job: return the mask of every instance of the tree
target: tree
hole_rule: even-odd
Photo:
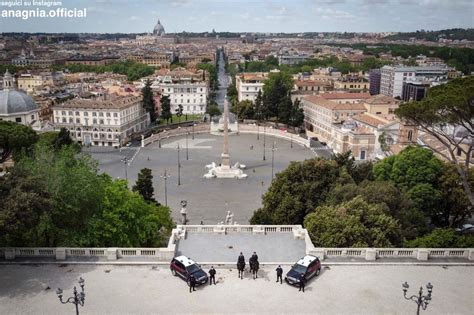
[[[143,168],[138,175],[138,177],[135,185],[133,186],[132,191],[137,192],[142,196],[144,200],[148,202],[152,202],[156,203],[154,196],[153,179],[152,170],[147,168]]]
[[[291,108],[291,114],[289,122],[290,125],[294,127],[299,127],[303,125],[304,121],[304,112],[299,99],[296,99],[293,103],[292,107]]]
[[[453,229],[444,228],[444,229],[439,228],[435,229],[429,234],[404,243],[404,247],[415,248],[466,248],[470,248],[474,247],[474,236],[470,235],[457,235]]]
[[[171,103],[171,101],[168,95],[163,95],[161,98],[161,118],[165,120],[166,120],[167,124],[171,118],[171,122],[172,122]]]
[[[259,90],[256,97],[255,102],[255,117],[259,122],[263,117],[262,118],[263,113],[263,95],[261,90]]]
[[[389,247],[401,245],[402,240],[400,230],[400,226],[396,219],[385,213],[384,209],[379,205],[373,205],[368,203],[359,196],[349,201],[336,206],[320,206],[313,212],[307,215],[304,221],[304,225],[308,232],[315,247]]]
[[[253,224],[302,224],[304,217],[318,206],[323,204],[329,191],[333,185],[339,174],[339,170],[335,162],[318,158],[316,159],[310,159],[303,162],[293,162],[283,171],[277,174],[270,187],[267,192],[263,195],[263,207],[255,212],[250,221]]]
[[[207,107],[206,112],[211,118],[212,120],[212,117],[221,115],[221,112],[217,104],[212,104],[208,106]]]
[[[151,122],[154,123],[156,120],[157,116],[156,112],[155,103],[153,92],[151,87],[152,83],[150,80],[147,80],[144,87],[142,88],[143,102],[143,106],[148,113],[149,113]]]
[[[238,93],[235,82],[235,79],[233,79],[231,84],[228,86],[227,91],[227,97],[229,101],[229,102],[233,103],[233,102],[237,101],[238,97]]]
[[[53,145],[56,150],[60,149],[64,146],[71,146],[75,144],[74,140],[71,138],[69,130],[65,128],[61,128],[59,133],[58,133]],[[77,144],[76,148],[78,153],[80,150],[80,148]]]
[[[33,144],[37,142],[38,138],[37,134],[31,127],[7,121],[0,121],[0,163],[2,163],[8,159],[12,154],[31,148]]]
[[[106,247],[114,246],[121,247],[157,247],[162,246],[165,240],[164,236],[170,232],[173,226],[170,214],[169,208],[146,202],[139,194],[128,191],[126,180],[113,180],[109,177],[105,179],[105,193],[103,203],[103,210],[95,214],[91,220],[87,234],[88,238],[89,246]]]
[[[454,80],[444,85],[437,86],[430,89],[426,98],[420,101],[401,104],[396,111],[396,115],[400,118],[418,126],[421,130],[437,139],[442,144],[443,150],[431,145],[430,149],[455,165],[457,171],[461,178],[463,187],[467,195],[472,206],[474,206],[474,195],[469,183],[469,168],[473,150],[474,128],[474,122],[472,118],[474,117],[474,77],[468,77]],[[464,158],[464,164],[458,155],[459,152]]]
[[[291,112],[290,108],[292,105],[290,97],[289,99],[289,94],[293,86],[293,82],[292,77],[287,73],[279,72],[270,74],[269,78],[264,82],[263,91],[263,107],[262,114],[263,118],[268,119],[274,117],[281,119],[289,119]]]
[[[180,122],[180,118],[183,114],[183,106],[180,104],[179,104],[175,111],[176,113],[177,118],[178,116],[178,122]]]
[[[238,102],[234,107],[234,112],[238,117],[240,119],[253,119],[255,116],[255,110],[253,102],[249,100],[243,100],[245,101]]]
[[[274,67],[277,68],[279,64],[278,60],[275,56],[271,55],[270,55],[265,58],[265,64],[270,67]]]

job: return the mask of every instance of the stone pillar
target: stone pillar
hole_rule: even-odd
[[[4,252],[5,258],[7,260],[14,260],[15,258],[15,249],[13,248],[6,248]]]
[[[216,225],[218,226],[214,226],[213,231],[215,233],[221,235],[225,234],[225,226],[221,225]]]
[[[259,225],[255,226],[253,228],[253,234],[265,234],[265,231],[263,226]]]
[[[324,249],[322,248],[316,248],[311,250],[310,250],[308,254],[318,257],[320,261],[323,261],[325,258]]]
[[[428,253],[429,253],[427,249],[418,249],[417,254],[417,260],[422,261],[427,261],[428,259]]]
[[[142,148],[145,147],[144,135],[141,135],[141,146]]]
[[[107,258],[107,260],[111,261],[116,260],[117,260],[117,248],[107,248],[106,252]]]
[[[56,260],[66,260],[66,248],[56,248]]]
[[[376,250],[373,248],[367,248],[366,251],[366,255],[365,259],[368,261],[375,261],[376,259]]]
[[[229,111],[228,106],[228,101],[224,99],[224,106],[223,125],[224,131],[223,152],[221,156],[222,158],[221,167],[225,168],[229,168],[230,166],[229,146],[228,139],[228,122],[229,118],[228,111]]]
[[[473,259],[474,261],[474,250],[472,249],[469,250],[468,259],[472,261]]]

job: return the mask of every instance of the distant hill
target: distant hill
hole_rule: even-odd
[[[474,41],[474,29],[467,29],[456,28],[452,29],[443,30],[435,31],[426,31],[422,30],[414,32],[403,33],[399,33],[395,35],[387,36],[386,39],[397,40],[408,40],[411,38],[415,38],[419,40],[424,40],[437,42],[441,38],[453,40],[461,40],[465,39],[467,40]]]

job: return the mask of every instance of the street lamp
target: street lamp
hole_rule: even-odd
[[[272,174],[271,178],[273,181],[274,175],[274,151],[276,150],[275,145],[275,140],[272,145],[272,154],[271,169],[272,170],[271,173]]]
[[[266,159],[265,154],[266,138],[266,126],[264,125],[263,143],[263,160],[265,161]]]
[[[128,182],[128,164],[129,160],[128,157],[123,157],[125,158],[121,161],[124,162],[125,172],[125,177]]]
[[[259,140],[259,127],[258,120],[256,124],[257,128],[257,140]]]
[[[425,311],[427,307],[432,298],[431,297],[432,292],[433,288],[433,286],[429,281],[426,286],[428,294],[424,296],[423,293],[423,287],[420,287],[418,295],[412,295],[411,297],[407,297],[407,291],[409,287],[408,283],[406,282],[402,284],[405,299],[414,301],[417,305],[417,315],[421,314],[420,313],[420,306]]]
[[[165,190],[165,206],[169,205],[167,203],[167,179],[171,176],[167,175],[167,171],[165,168],[164,174],[160,176],[160,177],[164,179],[165,187],[164,186]]]
[[[178,142],[177,150],[178,156],[177,154],[178,170],[178,186],[182,185],[181,184],[180,179],[180,170],[181,166],[180,161],[180,147]]]
[[[192,129],[192,140],[194,140],[195,124],[193,120]]]
[[[188,151],[188,133],[189,135],[188,127],[186,127],[186,160],[189,160]]]
[[[80,277],[78,282],[81,288],[81,292],[77,292],[77,290],[75,286],[74,285],[73,291],[73,295],[75,296],[70,297],[65,301],[63,301],[63,290],[59,288],[55,291],[59,299],[62,304],[66,304],[70,303],[75,305],[76,309],[76,315],[79,315],[79,305],[83,307],[84,305],[85,297],[84,286],[85,280],[81,277]]]

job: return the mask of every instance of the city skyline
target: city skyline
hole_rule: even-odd
[[[151,32],[158,17],[168,33],[191,32],[210,32],[213,28],[218,32],[268,32],[272,33],[325,32],[394,32],[398,31],[405,32],[422,29],[435,30],[454,28],[472,28],[474,24],[472,16],[474,6],[470,1],[462,0],[451,1],[431,0],[416,1],[404,0],[299,0],[295,1],[269,0],[262,1],[242,0],[221,1],[215,0],[162,0],[157,2],[149,0],[138,1],[124,0],[89,0],[83,1],[71,0],[62,2],[64,8],[73,9],[87,9],[87,18],[32,18],[25,20],[18,18],[0,18],[0,28],[3,32],[100,33],[138,33]],[[20,9],[18,7],[0,6],[0,10]]]

